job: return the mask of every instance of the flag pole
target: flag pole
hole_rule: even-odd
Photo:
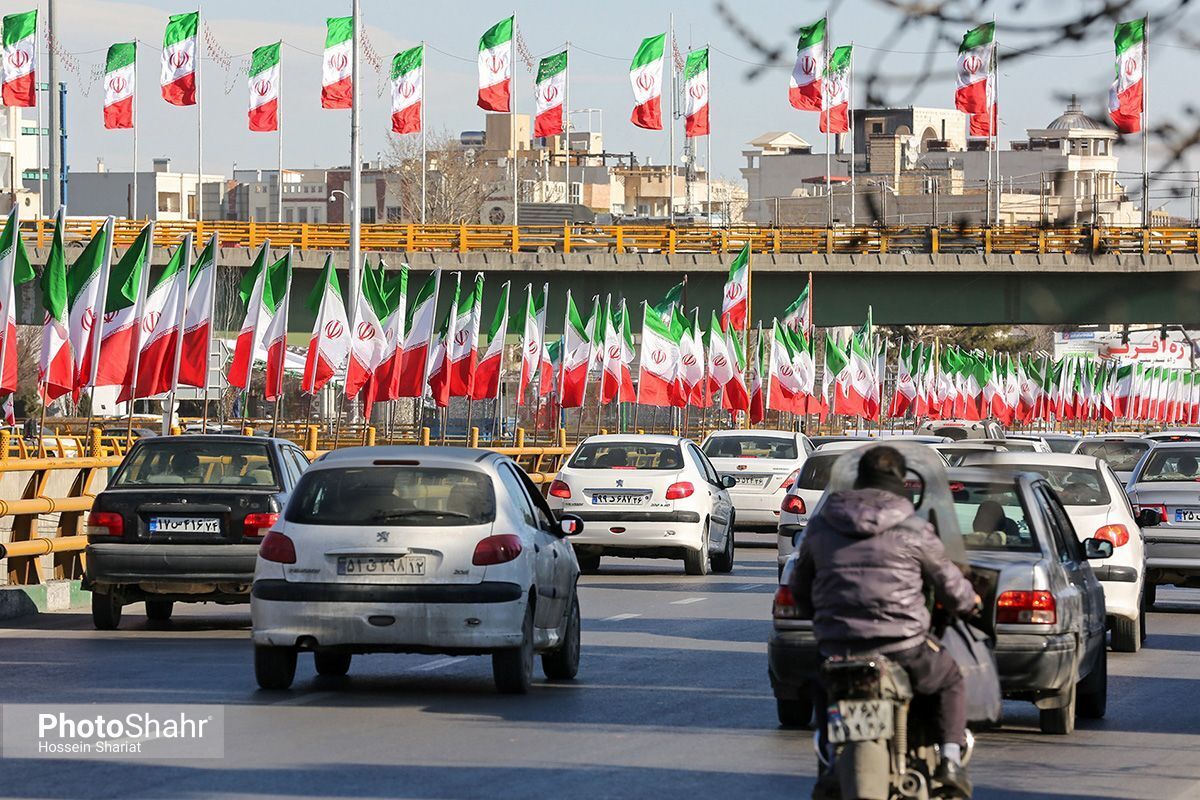
[[[207,433],[209,402],[210,367],[212,344],[212,335],[215,324],[215,298],[216,292],[215,288],[217,263],[216,259],[217,247],[217,234],[213,233],[210,237],[210,243],[212,247],[212,253],[213,287],[209,294],[209,306],[207,315],[208,327],[208,334],[204,351],[204,364],[203,371],[204,377],[202,419],[201,433]]]
[[[747,250],[747,295],[746,299],[747,305],[747,311],[743,336],[744,345],[743,352],[748,354],[749,350],[749,329],[752,322],[752,283],[753,271],[752,267],[753,257],[753,247],[751,243]],[[748,409],[745,415],[745,424],[746,428],[750,428],[750,415]],[[741,377],[745,382],[745,371],[743,367]],[[737,413],[731,410],[731,414]]]
[[[676,80],[674,54],[675,47],[674,26],[674,13],[670,14],[668,45],[664,55],[669,65],[670,73],[670,101],[668,117],[669,147],[669,153],[667,161],[668,170],[669,196],[668,219],[671,226],[675,223],[674,211],[675,207],[675,140]]]
[[[421,44],[421,97],[420,101],[421,109],[420,113],[421,137],[421,159],[422,163],[421,178],[421,202],[419,218],[423,226],[426,222],[427,184],[427,117],[425,84],[426,80],[426,43],[422,39]]]
[[[351,194],[350,247],[348,271],[353,311],[349,321],[352,330],[356,330],[357,323],[358,301],[362,291],[361,282],[362,266],[361,247],[362,195],[361,189],[362,177],[360,130],[360,76],[359,72],[360,54],[361,13],[359,0],[352,0],[351,115],[350,137],[351,177]],[[350,411],[352,417],[356,414],[357,401],[352,399]]]
[[[707,95],[706,102],[709,119],[708,131],[706,135],[706,196],[708,207],[708,224],[711,229],[713,222],[713,203],[711,178],[712,174],[712,147],[711,114],[712,110],[711,97],[711,74],[706,78],[707,88]],[[710,43],[706,42],[705,46],[706,64],[710,53]]]
[[[176,318],[179,325],[175,337],[175,350],[170,394],[168,400],[168,412],[165,435],[169,435],[173,426],[175,405],[183,346],[184,324],[190,286],[190,274],[192,258],[193,234],[189,232],[185,236],[182,246],[185,250],[185,256],[181,267],[183,275],[184,289],[181,296]],[[176,280],[181,279],[177,275]]]
[[[287,328],[288,314],[290,309],[291,289],[291,273],[293,266],[294,246],[289,246],[288,257],[288,283],[285,293],[282,311],[283,319],[283,337],[278,364],[279,372],[279,384],[275,399],[272,429],[272,436],[278,435],[278,428],[284,381],[283,376],[286,362]]]
[[[848,85],[847,89],[848,93],[849,170],[850,180],[850,228],[856,227],[856,206],[857,202],[856,185],[856,139],[854,119],[853,67],[854,63],[854,57],[853,53],[854,41],[850,40],[851,54],[847,77]],[[810,299],[811,297],[811,276],[810,278]]]
[[[825,125],[826,164],[825,185],[827,197],[827,228],[833,228],[833,206],[831,173],[832,163],[828,85],[828,74],[831,56],[828,17],[825,16],[825,44],[824,48],[825,62],[822,68],[821,113],[824,117]]]
[[[992,102],[988,114],[990,115],[989,128],[992,138],[992,151],[988,156],[995,159],[995,175],[996,179],[995,202],[995,223],[998,227],[1002,221],[1001,206],[1003,180],[1000,171],[999,144],[998,87],[999,70],[998,66],[999,54],[999,47],[995,39],[995,15],[993,15],[993,59],[992,82]]]
[[[1141,144],[1143,208],[1143,228],[1150,228],[1152,219],[1150,206],[1149,189],[1148,153],[1148,94],[1149,76],[1148,62],[1149,14],[1144,17],[1143,29],[1142,78],[1143,87],[1142,92],[1141,128],[1142,135]]]
[[[564,70],[563,134],[565,155],[564,166],[564,203],[570,205],[570,161],[571,157],[570,138],[570,93],[569,89],[570,83],[570,58],[569,54],[570,44],[569,39],[565,44],[564,51],[566,55]],[[570,222],[574,223],[574,214],[572,210]]]
[[[283,217],[283,131],[282,106],[283,108],[282,81],[282,41],[280,41],[280,53],[279,76],[277,87],[277,93],[278,97],[276,109],[277,119],[277,160],[278,164],[277,173],[277,222],[282,223]]]
[[[138,199],[137,188],[138,140],[138,121],[139,113],[137,99],[137,90],[138,86],[137,67],[138,60],[137,51],[138,40],[135,38],[132,44],[134,49],[132,100],[132,166],[131,171],[132,179],[130,209],[130,220],[137,220],[137,203]],[[111,240],[108,245],[111,247]]]
[[[202,8],[198,7],[197,12],[197,31],[196,60],[194,68],[197,116],[197,177],[196,212],[197,231],[202,230],[203,214],[203,190],[202,167],[203,138],[202,115],[201,66],[203,59],[204,42]]]
[[[136,303],[137,311],[135,333],[132,358],[132,373],[130,377],[130,397],[128,405],[126,440],[127,449],[132,442],[132,425],[136,396],[137,379],[138,375],[142,340],[142,313],[144,309],[154,245],[154,221],[148,222],[149,232],[147,239],[147,252],[141,270]],[[93,353],[93,364],[98,366],[99,354],[98,350]]]
[[[517,35],[516,14],[514,9],[512,16],[513,21],[510,42],[510,85],[509,89],[510,121],[510,143],[512,155],[512,190],[513,210],[512,223],[514,227],[514,237],[516,228],[519,224],[519,208],[518,185],[516,105],[516,39]]]

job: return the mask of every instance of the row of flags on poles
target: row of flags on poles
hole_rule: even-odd
[[[790,77],[789,100],[794,109],[819,112],[821,133],[848,133],[852,77],[852,45],[827,46],[828,18],[800,28],[795,65]],[[966,32],[958,50],[955,107],[969,115],[971,136],[989,137],[997,134],[996,76],[997,72],[996,22],[979,25]],[[1115,25],[1116,75],[1110,90],[1109,112],[1114,124],[1123,134],[1141,131],[1145,107],[1144,76],[1148,54],[1148,18]],[[161,92],[165,102],[180,106],[196,105],[201,22],[199,11],[171,15],[165,28],[161,58]],[[517,55],[515,15],[493,25],[479,38],[477,106],[491,112],[513,112],[513,63]],[[23,107],[36,105],[37,10],[3,16],[3,105]],[[644,129],[661,130],[664,63],[675,43],[664,33],[644,38],[633,55],[629,76],[634,99],[631,123]],[[322,65],[321,105],[326,109],[350,109],[353,96],[353,20],[349,16],[328,18]],[[392,131],[403,134],[422,131],[425,44],[395,54],[391,63]],[[254,49],[248,73],[248,126],[251,131],[276,131],[279,123],[281,41]],[[134,123],[136,41],[110,45],[104,69],[104,123],[107,128],[131,128]],[[568,93],[568,48],[540,60],[536,72],[535,137],[561,136],[565,128],[563,108]],[[686,137],[709,135],[709,47],[690,50],[681,61]]]

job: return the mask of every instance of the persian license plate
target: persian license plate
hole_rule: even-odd
[[[422,556],[389,557],[385,556],[350,556],[337,558],[337,573],[341,575],[406,576],[425,576],[426,558]]]
[[[149,529],[151,533],[206,533],[217,534],[221,533],[220,519],[215,517],[150,517],[149,522]]]
[[[890,737],[893,733],[893,705],[890,700],[854,700],[840,701],[835,705],[830,705],[828,717],[828,733],[830,741],[834,743],[842,743],[854,741],[867,741]]]
[[[646,493],[620,492],[592,492],[591,497],[592,505],[632,505],[639,506],[647,504],[650,495]]]
[[[753,475],[730,473],[726,473],[727,476],[733,478],[735,488],[764,488],[767,484],[769,480],[769,476],[765,475]]]
[[[1192,522],[1200,522],[1200,509],[1175,509],[1175,522],[1179,523]]]

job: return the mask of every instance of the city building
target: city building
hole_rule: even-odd
[[[22,217],[29,218],[37,216],[40,210],[42,183],[39,179],[39,170],[36,122],[22,118],[22,113],[25,109],[14,107],[0,108],[0,188],[0,210],[7,214],[15,204],[20,205]],[[48,181],[44,163],[41,174]],[[50,196],[49,187],[45,187],[45,195]],[[52,214],[55,210],[45,209],[45,213]]]
[[[138,171],[136,185],[136,218],[158,221],[191,221],[197,218],[196,190],[199,183],[196,173],[172,171],[170,158],[154,158],[152,171]],[[110,172],[101,160],[94,171],[69,171],[69,206],[73,216],[106,216],[135,217],[133,172]],[[224,215],[227,178],[223,175],[205,173],[203,177],[203,212],[205,219],[221,219]]]
[[[327,171],[323,169],[283,169],[283,187],[282,219],[280,219],[279,194],[279,170],[235,169],[226,198],[225,218],[231,220],[262,222],[305,223],[323,223],[328,220],[329,198]]]

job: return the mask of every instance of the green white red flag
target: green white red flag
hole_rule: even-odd
[[[706,368],[706,350],[704,342],[704,334],[699,324],[699,310],[695,311],[690,322],[676,306],[677,324],[682,333],[680,340],[680,367],[679,372],[682,404],[703,408],[709,405],[709,397],[705,380]]]
[[[760,424],[765,417],[765,400],[763,380],[764,366],[765,338],[760,324],[757,331],[757,336],[753,354],[747,372],[747,388],[749,396],[749,417],[751,424]]]
[[[807,336],[813,327],[810,288],[810,284],[806,284],[800,295],[786,310],[784,316],[780,321],[782,325],[794,331],[803,331]]]
[[[256,48],[252,53],[248,79],[249,95],[248,123],[250,132],[269,132],[278,130],[281,75],[280,53],[281,42]]]
[[[451,327],[458,312],[461,299],[461,273],[455,272],[455,287],[447,313],[430,346],[427,369],[429,393],[438,407],[448,407],[451,396],[450,391],[449,364],[447,356]]]
[[[308,346],[300,391],[310,394],[316,394],[343,368],[349,355],[350,345],[350,335],[349,324],[332,255],[327,255],[322,274],[308,301],[309,309],[315,313],[314,325]]]
[[[1119,131],[1127,134],[1141,131],[1144,109],[1144,69],[1147,47],[1147,19],[1142,19],[1116,24],[1114,36],[1116,55],[1116,76],[1110,90],[1109,103],[1110,117]]]
[[[527,391],[539,374],[543,344],[539,323],[538,306],[532,291],[532,283],[527,288],[527,295],[522,316],[521,351],[522,355],[522,365],[517,387],[517,405],[524,405]]]
[[[824,98],[819,123],[819,129],[821,133],[840,134],[849,133],[849,106],[850,102],[852,50],[852,46],[841,46],[834,49],[830,57],[823,79]]]
[[[666,33],[644,39],[636,52],[630,68],[630,78],[635,100],[635,104],[630,121],[637,127],[653,130],[662,130],[662,120],[661,101]]]
[[[321,104],[324,109],[351,109],[353,98],[353,25],[352,16],[327,18],[327,34],[323,55]]]
[[[510,282],[506,281],[503,286],[494,317],[488,332],[487,346],[474,371],[470,397],[475,400],[498,398],[503,368],[503,361],[509,313]],[[482,275],[478,280],[482,283]]]
[[[994,102],[995,36],[995,22],[989,22],[969,30],[964,36],[959,49],[957,60],[957,83],[955,106],[958,110],[974,115],[988,115]]]
[[[73,393],[77,397],[79,392],[91,379],[90,365],[93,361],[92,354],[98,348],[101,325],[97,324],[104,315],[105,290],[112,252],[111,244],[114,219],[109,217],[85,247],[67,272],[68,304],[69,308],[68,331],[75,363]]]
[[[582,320],[572,296],[568,289],[564,325],[564,331],[560,345],[561,361],[559,368],[559,403],[562,408],[574,408],[582,406],[586,392],[587,379],[592,357],[592,343],[589,330]]]
[[[661,407],[677,406],[682,396],[679,373],[681,331],[674,324],[664,321],[661,314],[651,308],[648,303],[644,303],[638,394],[637,402],[642,405]]]
[[[266,356],[262,342],[263,336],[278,303],[273,299],[269,278],[268,264],[270,243],[268,239],[263,244],[249,270],[243,277],[239,287],[239,294],[246,307],[246,314],[236,341],[234,353],[227,372],[227,380],[230,386],[244,390],[248,389],[254,360]]]
[[[283,393],[283,378],[286,354],[287,321],[289,313],[292,270],[291,265],[291,251],[269,268],[269,295],[265,299],[272,304],[262,339],[266,352],[264,398],[270,402]]]
[[[564,51],[541,60],[538,68],[536,86],[536,113],[533,136],[538,138],[561,135],[564,130],[564,103],[567,92],[568,60],[568,52]]]
[[[689,52],[684,66],[685,136],[691,138],[705,136],[710,133],[709,118],[709,52],[707,48]]]
[[[424,88],[424,45],[420,45],[394,55],[391,74],[392,104],[392,131],[398,134],[416,133],[422,131],[422,123]]]
[[[739,337],[732,329],[722,329],[715,317],[711,322],[708,339],[710,384],[715,388],[719,388],[722,392],[721,401],[722,407],[731,411],[747,411],[749,407],[749,396],[744,377],[745,360]]]
[[[74,365],[68,332],[67,272],[63,239],[63,222],[64,210],[60,207],[56,216],[55,227],[47,259],[40,282],[44,316],[38,373],[39,395],[45,404],[71,392],[73,387]]]
[[[179,106],[195,105],[197,101],[196,84],[196,72],[201,54],[198,46],[199,12],[170,15],[164,35],[160,77],[162,96],[168,103]]]
[[[749,306],[750,241],[747,242],[731,264],[727,280],[724,287],[720,322],[723,330],[732,329],[739,332],[744,332],[747,326]]]
[[[347,397],[355,397],[366,384],[376,375],[385,355],[386,339],[383,323],[389,312],[378,277],[366,264],[360,275],[360,290],[357,295],[354,332],[351,338],[346,380],[344,388]]]
[[[511,92],[513,37],[515,17],[509,17],[499,22],[487,30],[480,39],[478,54],[478,75],[479,81],[477,105],[485,111],[500,112],[510,112],[512,108],[512,96]]]
[[[103,117],[105,129],[126,129],[134,127],[134,112],[136,41],[112,44],[107,51],[105,67],[104,86],[105,91]]]
[[[432,361],[432,350],[436,334],[436,310],[439,292],[441,271],[437,268],[426,280],[414,298],[408,316],[401,355],[400,370],[397,386],[397,397],[421,397],[425,391]]]
[[[805,111],[821,111],[823,98],[822,74],[826,66],[826,32],[827,20],[823,18],[816,22],[800,29],[797,47],[797,56],[790,80],[789,101],[795,109]]]
[[[0,394],[15,392],[18,372],[16,294],[16,287],[35,279],[36,274],[31,266],[19,231],[18,204],[13,204],[0,238]]]
[[[374,274],[374,291],[368,294],[375,306],[382,332],[382,352],[370,381],[367,394],[369,404],[379,400],[389,400],[399,398],[399,388],[408,309],[407,302],[408,264],[402,264],[398,274],[390,279],[386,277],[386,265],[381,257],[377,269],[372,270],[367,263],[365,273]],[[374,330],[364,327],[363,335],[371,335]],[[369,319],[371,315],[369,311],[365,319]]]
[[[106,281],[104,312],[102,319],[98,356],[90,365],[85,365],[86,374],[90,374],[89,386],[117,386],[131,392],[135,382],[141,338],[142,316],[153,248],[153,221],[145,226],[133,244],[127,249],[118,263],[112,266]]]
[[[4,15],[2,23],[3,49],[3,73],[2,98],[4,107],[32,107],[36,105],[36,80],[35,73],[37,30],[37,10],[27,12]]]
[[[445,365],[436,380],[448,381],[448,389],[441,391],[434,387],[434,396],[443,395],[448,391],[448,397],[470,397],[478,359],[478,341],[481,323],[481,310],[484,282],[483,273],[477,273],[473,289],[468,293],[462,294],[452,309],[450,324],[445,342]]]
[[[155,283],[148,291],[143,312],[136,380],[132,393],[132,398],[145,398],[171,391],[176,384],[176,369],[180,331],[183,323],[188,296],[192,247],[192,235],[188,234],[183,242],[175,251]],[[127,399],[122,392],[121,400]]]
[[[191,267],[189,274],[188,300],[184,316],[178,384],[206,389],[209,382],[209,368],[212,349],[213,313],[215,303],[217,235],[214,233]]]

